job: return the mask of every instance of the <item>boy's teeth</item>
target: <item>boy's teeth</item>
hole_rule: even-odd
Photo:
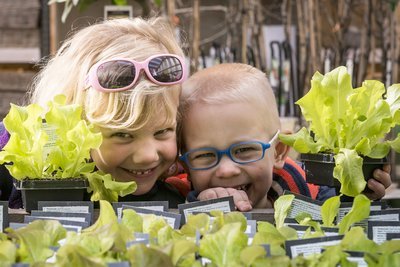
[[[247,187],[246,185],[243,185],[239,186],[235,189],[240,190],[246,191]]]

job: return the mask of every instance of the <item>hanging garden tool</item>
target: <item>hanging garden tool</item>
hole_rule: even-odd
[[[250,46],[248,46],[247,49],[247,62],[248,64],[253,66],[256,67],[256,64],[254,52],[253,48]]]
[[[352,85],[355,86],[356,70],[356,48],[351,47],[347,47],[349,48],[345,49],[345,65],[347,69],[347,71],[350,75],[352,81]]]
[[[292,56],[292,51],[290,43],[286,40],[281,43],[281,46],[283,53],[282,72],[281,78],[282,80],[283,90],[286,97],[285,108],[284,116],[294,117],[298,114],[295,108],[295,103],[299,97],[298,92],[296,88],[296,80]]]
[[[331,71],[335,61],[335,54],[334,50],[330,48],[326,48],[324,51],[324,72],[325,74]]]

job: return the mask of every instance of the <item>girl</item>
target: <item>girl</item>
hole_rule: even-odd
[[[111,174],[116,181],[136,181],[137,189],[133,194],[120,199],[120,201],[148,200],[169,200],[169,207],[176,208],[178,203],[184,203],[185,197],[173,187],[162,180],[169,175],[177,157],[176,136],[176,120],[181,84],[185,79],[184,55],[169,24],[161,18],[153,18],[148,20],[136,19],[116,19],[92,25],[81,30],[64,43],[56,54],[37,76],[30,92],[30,102],[39,104],[43,107],[58,94],[66,95],[68,103],[77,103],[83,106],[85,120],[97,126],[103,136],[103,143],[99,149],[92,151],[91,155],[98,169]]]

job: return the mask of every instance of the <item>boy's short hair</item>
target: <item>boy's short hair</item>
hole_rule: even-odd
[[[167,121],[175,120],[176,109],[180,92],[180,85],[164,86],[156,85],[146,79],[142,78],[134,85],[133,89],[114,93],[108,93],[100,92],[91,88],[85,90],[86,84],[85,80],[90,68],[99,61],[114,58],[128,58],[141,61],[155,54],[167,53],[176,54],[183,57],[183,52],[169,22],[162,18],[151,18],[147,20],[137,18],[133,19],[114,19],[89,26],[78,31],[63,43],[58,52],[48,63],[36,78],[30,93],[30,102],[39,104],[44,107],[58,94],[63,94],[67,96],[67,103],[77,103],[83,106],[85,119],[101,127],[114,128],[125,128],[136,129],[147,123],[154,116],[165,111]]]
[[[191,76],[183,85],[180,99],[179,114],[181,114],[181,120],[183,120],[185,115],[192,105],[198,103],[217,105],[223,105],[228,103],[241,102],[247,102],[252,105],[259,107],[261,112],[265,118],[265,126],[274,125],[273,129],[280,128],[280,121],[275,97],[272,89],[268,81],[266,74],[256,68],[246,64],[238,63],[224,63],[201,70]],[[182,125],[179,125],[179,140],[182,140],[181,136],[182,132]]]

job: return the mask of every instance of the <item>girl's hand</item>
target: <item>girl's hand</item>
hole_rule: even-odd
[[[235,206],[236,206],[237,210],[244,212],[249,211],[253,208],[252,207],[251,203],[245,191],[232,188],[229,188],[218,187],[214,188],[210,188],[203,191],[197,196],[198,200],[206,200],[213,199],[230,196],[233,196]]]
[[[390,164],[386,164],[383,166],[383,170],[379,169],[376,169],[373,174],[373,178],[368,180],[367,183],[367,187],[373,192],[366,192],[364,193],[368,198],[372,200],[376,200],[380,199],[385,195],[385,191],[391,184],[392,183],[390,174],[391,170],[391,168]]]

